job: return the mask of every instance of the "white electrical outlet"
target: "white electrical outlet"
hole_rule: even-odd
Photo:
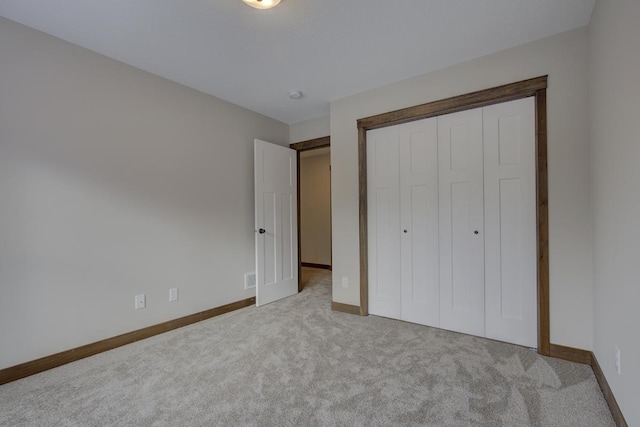
[[[342,277],[342,287],[344,288],[348,288],[349,286],[349,281],[348,277]]]
[[[140,294],[142,295],[136,295],[134,299],[134,306],[136,310],[145,308],[146,306],[146,298],[144,294]]]
[[[178,288],[170,288],[169,293],[169,301],[172,302],[177,301],[178,299]]]
[[[619,374],[621,374],[621,353],[620,349],[616,346],[615,347],[615,362],[616,372]]]

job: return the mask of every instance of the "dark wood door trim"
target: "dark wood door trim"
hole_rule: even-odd
[[[299,152],[304,151],[312,150],[321,148],[330,147],[330,136],[323,137],[310,140],[290,144],[290,148],[295,150]]]
[[[535,97],[536,121],[536,160],[537,238],[538,352],[543,355],[550,355],[549,286],[548,210],[547,140],[546,90],[549,76],[539,77],[432,102],[360,119],[357,121],[358,133],[359,203],[360,285],[360,314],[364,316],[368,315],[368,249],[367,232],[368,228],[367,215],[367,141],[366,132],[370,130],[481,107],[529,97]]]
[[[358,127],[358,156],[359,170],[358,174],[359,178],[359,239],[360,261],[360,313],[363,317],[368,315],[368,244],[367,183],[367,147],[366,134],[367,128],[363,127]]]
[[[500,86],[454,97],[436,101],[364,118],[357,121],[357,127],[368,130],[395,125],[441,115],[467,110],[523,98],[536,95],[537,91],[546,89],[548,76],[539,77]]]
[[[538,352],[546,356],[550,355],[550,322],[549,299],[549,261],[548,220],[548,194],[547,147],[547,131],[546,88],[536,90],[535,98],[536,104],[536,136],[535,140],[536,148],[536,168],[537,244],[538,302]]]
[[[302,284],[301,270],[302,266],[301,253],[301,242],[300,211],[300,153],[302,152],[321,148],[330,147],[330,136],[327,136],[319,138],[290,144],[289,147],[297,151],[297,214],[298,230],[297,234],[298,248],[298,292],[301,292],[303,287]]]

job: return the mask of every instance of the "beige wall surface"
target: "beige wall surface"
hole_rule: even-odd
[[[290,126],[289,135],[289,142],[294,143],[329,136],[330,134],[330,118],[327,114],[327,116],[320,117],[293,124]]]
[[[605,1],[597,0],[590,26],[590,115],[591,169],[594,230],[594,250],[595,318],[594,351],[629,426],[640,426],[640,407],[638,403],[638,385],[640,381],[640,312],[637,305],[640,300],[640,280],[638,272],[640,257],[640,132],[637,127],[640,116],[640,25],[640,3],[636,0]],[[617,374],[615,367],[615,346],[621,350],[621,375]]]
[[[548,140],[550,259],[550,300],[551,342],[588,349],[593,345],[593,295],[591,261],[592,242],[588,177],[589,170],[588,133],[588,72],[588,40],[586,27],[504,51],[332,102],[330,117],[332,145],[332,158],[333,297],[336,302],[359,305],[359,281],[357,119],[538,76],[549,74],[548,103]],[[349,287],[341,286],[343,276],[348,278]]]
[[[330,153],[301,157],[300,170],[300,219],[301,241],[301,262],[331,265],[331,224],[330,181]],[[315,151],[304,152],[310,154]]]
[[[0,20],[0,369],[116,335],[253,296],[253,291],[244,291],[243,273],[254,271],[253,138],[259,138],[287,145],[289,126],[218,99],[184,87],[7,20]],[[135,311],[133,307],[135,294],[147,295],[147,309]],[[168,295],[170,287],[179,287],[179,302],[168,303]]]

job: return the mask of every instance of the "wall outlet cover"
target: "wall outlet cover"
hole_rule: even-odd
[[[144,294],[139,294],[141,295],[136,295],[134,298],[134,307],[136,310],[145,308],[146,306],[146,298]]]

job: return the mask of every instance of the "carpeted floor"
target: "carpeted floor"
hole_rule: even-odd
[[[19,381],[0,386],[0,426],[282,426],[380,426],[403,425],[456,426],[614,426],[613,421],[590,367],[539,356],[530,349],[373,316],[367,318],[330,311],[330,272],[304,268],[305,290],[300,294],[260,308],[250,307],[57,368]]]

